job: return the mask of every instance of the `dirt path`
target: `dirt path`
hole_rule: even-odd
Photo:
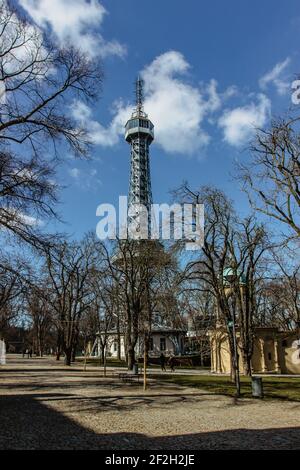
[[[172,449],[265,449],[276,448],[283,449],[300,448],[300,403],[277,401],[259,401],[248,399],[239,400],[236,404],[230,397],[217,396],[198,389],[181,387],[171,384],[152,383],[148,390],[144,393],[141,385],[120,383],[117,376],[113,377],[103,378],[94,366],[83,372],[82,366],[67,368],[52,359],[24,359],[19,356],[9,356],[7,365],[0,368],[0,449]]]

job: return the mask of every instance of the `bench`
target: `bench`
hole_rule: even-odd
[[[122,382],[132,383],[136,381],[133,379],[137,379],[138,384],[139,382],[139,380],[142,375],[143,374],[138,374],[130,373],[126,372],[128,373],[120,373],[118,374],[119,378]]]

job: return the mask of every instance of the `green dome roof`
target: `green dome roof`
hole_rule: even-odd
[[[223,270],[223,279],[224,283],[229,284],[230,284],[231,280],[234,279],[235,275],[235,271],[232,267],[228,267]],[[242,285],[246,284],[246,277],[239,268],[237,271],[238,278],[239,276],[239,283]]]

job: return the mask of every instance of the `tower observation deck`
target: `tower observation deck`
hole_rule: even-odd
[[[138,206],[143,205],[148,211],[148,235],[150,232],[151,214],[152,194],[151,183],[149,149],[150,145],[154,139],[154,126],[144,111],[143,103],[144,99],[143,94],[143,82],[139,77],[136,81],[135,93],[136,95],[136,105],[130,119],[127,122],[125,126],[125,138],[131,147],[130,177],[128,203],[129,214],[129,221],[135,220],[138,232],[141,228],[140,225],[142,222],[140,211]]]

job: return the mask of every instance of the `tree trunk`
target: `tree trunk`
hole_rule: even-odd
[[[39,356],[41,357],[43,356],[42,343],[41,332],[39,331],[37,335],[37,347]]]
[[[128,347],[127,360],[128,370],[132,370],[135,363],[136,362],[135,357],[135,352],[133,344],[131,343]]]
[[[62,332],[58,331],[57,343],[56,352],[56,360],[58,361],[60,360],[61,352],[61,344],[62,346],[61,337],[61,333]]]
[[[146,332],[144,336],[144,380],[143,378],[144,386],[144,390],[146,390],[147,386],[147,368],[149,360],[149,356],[150,338],[150,334]]]
[[[117,316],[117,358],[120,362],[121,360],[121,340],[120,327],[120,323],[119,316]]]
[[[104,354],[103,369],[103,374],[105,378],[106,376],[106,347],[104,350]]]
[[[73,343],[72,350],[72,362],[75,362],[76,358],[76,354],[79,336],[78,332],[77,331],[73,337],[74,338],[72,342]]]
[[[69,347],[65,349],[64,354],[65,352],[65,357],[64,361],[65,365],[70,366],[71,366],[72,354],[72,349],[73,348]]]
[[[200,366],[203,367],[203,343],[201,340],[200,353]]]
[[[252,357],[247,354],[243,354],[243,369],[244,373],[246,376],[250,376],[252,375],[251,358]]]
[[[230,376],[232,383],[236,383],[236,379],[237,375],[235,357],[235,353],[234,342],[232,332],[231,330],[228,331],[229,345],[230,351],[231,367]]]
[[[72,362],[75,362],[76,358],[76,344],[72,349]]]
[[[101,344],[101,358],[102,364],[104,367],[105,359],[105,344]]]
[[[235,383],[236,379],[236,378],[235,361],[232,352],[231,355],[231,363],[230,378],[232,383]]]

